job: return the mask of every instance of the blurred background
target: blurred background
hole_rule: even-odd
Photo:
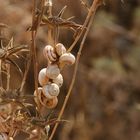
[[[64,120],[68,120],[68,122],[60,124],[54,139],[57,140],[140,140],[140,0],[106,0],[103,5],[99,8],[85,43],[80,62],[77,75],[76,82],[74,87],[63,117]],[[26,32],[26,29],[31,25],[32,17],[31,19],[32,4],[32,0],[0,0],[0,22],[7,24],[9,28],[4,30],[4,34],[9,40],[12,36],[16,44],[31,44],[30,32]],[[76,23],[83,24],[87,13],[86,9],[80,4],[80,0],[53,0],[54,4],[53,11],[53,15],[55,15],[66,5],[68,6],[64,14],[64,18],[75,16],[74,20]],[[39,70],[47,65],[47,63],[42,54],[42,49],[48,42],[46,34],[47,32],[47,27],[43,27],[39,29],[36,42]],[[54,111],[54,116],[57,116],[64,100],[66,94],[71,80],[73,68],[68,67],[63,70],[64,82],[59,98],[59,104]],[[62,29],[64,30],[60,30],[61,34],[59,40],[62,43],[68,48],[74,39],[71,31]],[[34,87],[33,70],[30,69],[25,89],[25,94],[33,94]],[[11,76],[11,80],[16,78],[17,82],[15,83],[11,82],[11,88],[15,89],[19,87],[22,78],[13,70],[13,74]],[[80,40],[73,51],[75,55],[79,47]],[[22,62],[18,60],[18,64],[22,66]],[[88,3],[91,4],[93,0],[89,0]]]

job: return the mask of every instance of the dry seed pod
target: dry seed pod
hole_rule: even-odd
[[[54,97],[54,98],[47,100],[46,105],[47,108],[50,109],[55,108],[57,106],[58,102],[58,101],[57,97]]]
[[[55,46],[55,47],[57,54],[60,56],[65,53],[66,53],[66,49],[63,44],[59,43]]]
[[[55,65],[49,65],[46,70],[46,73],[47,77],[51,78],[49,79],[54,79],[60,74],[60,70],[58,66],[59,65],[53,64]]]
[[[67,65],[71,65],[75,63],[75,56],[73,54],[69,53],[67,53],[63,54],[61,57],[60,55],[59,61],[60,65],[64,65],[62,66]]]
[[[49,81],[49,77],[48,79],[46,72],[46,68],[43,68],[39,73],[38,78],[39,84],[42,86],[46,85]]]
[[[53,82],[54,83],[58,85],[60,88],[62,86],[63,82],[63,77],[60,73],[56,78],[52,80]]]
[[[46,58],[47,58],[49,62],[52,62],[56,61],[57,57],[55,53],[54,48],[50,45],[46,45],[44,49],[43,48],[43,53]]]
[[[57,85],[53,83],[48,85],[43,86],[43,94],[44,94],[46,98],[51,99],[55,97],[56,95],[57,97],[60,91],[58,85]]]

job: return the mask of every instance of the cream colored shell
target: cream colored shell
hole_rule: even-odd
[[[63,44],[59,43],[55,46],[55,47],[57,54],[60,56],[65,53],[66,53],[66,49]]]
[[[44,68],[40,70],[38,77],[39,84],[42,86],[46,85],[49,81],[49,77],[48,79],[46,72],[46,68]]]
[[[57,97],[54,97],[54,98],[47,100],[46,105],[46,106],[48,109],[52,109],[56,107],[58,103],[58,101]]]
[[[8,135],[5,133],[0,133],[0,140],[8,140]]]
[[[60,70],[58,66],[59,65],[54,64],[53,65],[49,65],[46,70],[46,74],[48,78],[49,77],[50,79],[54,79],[60,74]]]
[[[69,53],[64,53],[66,54],[61,55],[59,59],[59,63],[63,65],[71,65],[75,63],[75,56],[73,54]]]
[[[48,85],[43,86],[43,94],[47,97],[45,98],[51,99],[55,97],[56,96],[58,96],[60,91],[58,85],[57,85],[53,83]]]
[[[52,80],[53,82],[54,83],[58,85],[60,88],[62,86],[63,82],[63,77],[60,73],[56,78]]]
[[[35,90],[34,93],[34,97],[35,103],[36,103],[39,108],[41,103],[42,105],[42,100],[41,96],[42,92],[42,88],[40,87],[38,87],[38,91]]]
[[[53,62],[57,60],[57,56],[54,49],[51,45],[46,45],[44,49],[43,48],[43,53],[45,57],[46,58],[47,58],[49,62]]]

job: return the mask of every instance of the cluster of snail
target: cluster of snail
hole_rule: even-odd
[[[49,109],[52,109],[56,107],[58,103],[58,99],[57,96],[59,95],[60,89],[63,83],[63,77],[61,73],[60,73],[62,69],[65,65],[71,65],[75,63],[75,56],[67,51],[63,44],[59,43],[54,46],[53,48],[51,45],[46,45],[44,49],[43,50],[43,54],[45,58],[46,58],[48,62],[48,66],[47,67],[40,70],[38,77],[39,85],[40,83],[41,87],[39,87],[37,91],[34,92],[35,100],[36,103],[38,107],[43,106]]]

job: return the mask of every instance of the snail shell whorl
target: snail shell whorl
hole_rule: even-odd
[[[57,54],[60,56],[65,53],[66,53],[66,49],[63,44],[59,43],[55,46],[55,47]]]
[[[61,55],[59,59],[59,63],[63,65],[71,65],[75,63],[75,56],[73,54],[69,53],[64,53],[66,54]]]
[[[55,65],[49,65],[46,70],[46,73],[47,77],[51,78],[49,79],[54,79],[60,74],[60,70],[58,66],[59,65],[53,64]]]
[[[57,55],[55,53],[54,48],[50,45],[46,45],[44,49],[43,48],[43,53],[45,57],[46,58],[47,58],[49,62],[53,62],[56,61],[57,57]]]
[[[48,85],[43,86],[43,94],[44,94],[46,98],[51,99],[59,95],[60,90],[59,89],[58,85],[57,85],[53,83]]]
[[[53,83],[57,84],[60,88],[61,87],[63,83],[63,77],[60,73],[54,80],[53,78]]]
[[[39,84],[42,86],[46,85],[49,81],[49,77],[48,79],[46,72],[46,68],[43,68],[39,73],[38,78]]]
[[[47,100],[46,105],[47,108],[50,109],[55,108],[57,106],[58,102],[58,101],[57,97],[54,97],[54,98]]]
[[[34,94],[34,100],[38,107],[40,107],[40,105],[42,101],[41,100],[42,88],[40,87],[38,87],[38,93],[35,89]]]

